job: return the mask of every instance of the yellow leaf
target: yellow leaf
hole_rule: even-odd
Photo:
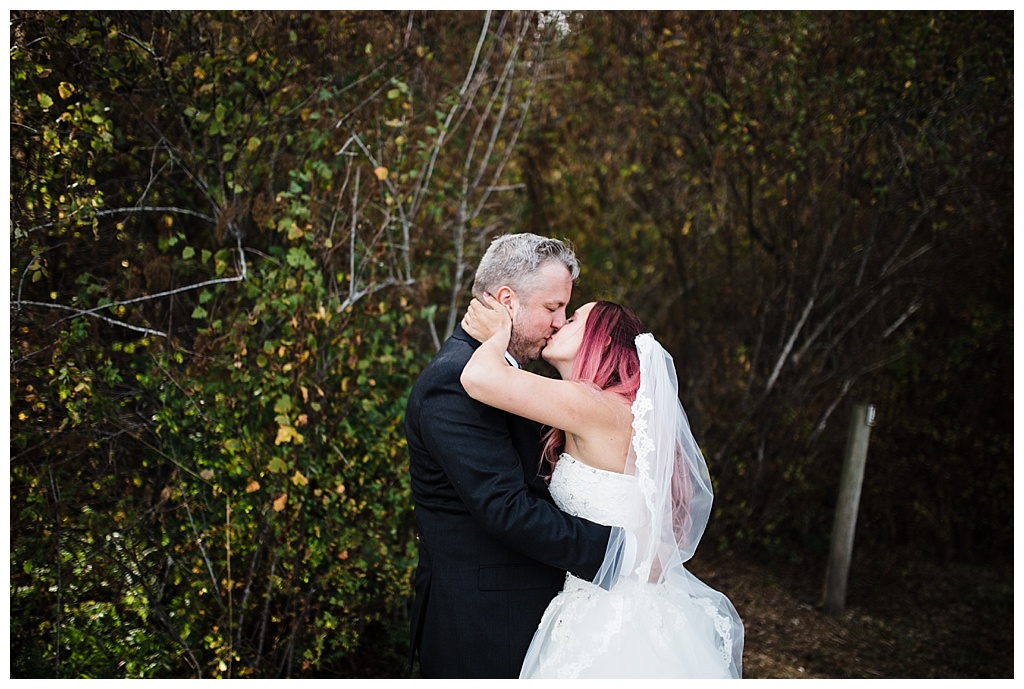
[[[374,172],[378,179],[382,181],[387,178],[389,172],[387,168],[383,166],[378,166],[374,171]]]
[[[256,491],[260,489],[260,485],[258,481],[252,479],[246,488],[246,493],[251,493]]]
[[[294,442],[300,445],[303,441],[303,436],[296,431],[295,428],[289,425],[281,424],[278,429],[277,435],[275,441],[275,445],[279,445],[286,442]]]
[[[283,494],[273,501],[273,507],[274,511],[279,512],[283,510],[285,506],[287,499],[287,493],[283,493]]]
[[[293,484],[298,486],[299,485],[304,486],[308,484],[308,479],[300,472],[297,469],[296,471],[291,480],[292,480]]]

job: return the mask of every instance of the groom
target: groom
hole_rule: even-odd
[[[539,477],[541,429],[537,423],[481,404],[468,396],[460,384],[461,371],[479,344],[459,326],[415,382],[407,406],[405,420],[415,512],[419,536],[419,563],[415,578],[415,601],[412,613],[410,663],[418,652],[423,678],[517,678],[532,636],[548,603],[562,588],[566,570],[591,581],[603,560],[610,529],[563,513],[552,502],[543,479]],[[478,297],[486,291],[506,301],[513,313],[513,332],[506,357],[513,366],[537,359],[548,338],[566,322],[565,311],[580,267],[572,249],[560,241],[531,234],[514,234],[495,238],[479,264],[472,292]]]

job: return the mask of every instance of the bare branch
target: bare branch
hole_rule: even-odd
[[[25,300],[17,302],[19,308],[22,304],[70,311],[74,312],[75,316],[89,315],[98,318],[111,324],[126,328],[132,330],[156,336],[166,337],[165,333],[140,326],[136,326],[104,316],[93,313],[92,310],[87,311],[68,306],[62,304],[58,304]]]
[[[203,537],[196,525],[189,504],[188,499],[181,501],[184,507],[198,547],[206,564],[211,583],[210,589],[219,604],[223,608],[224,604],[220,594],[220,590],[215,573],[206,548],[203,542]]]
[[[426,193],[428,183],[431,178],[439,154],[456,113],[461,106],[472,100],[473,94],[467,100],[466,93],[476,74],[480,54],[486,38],[491,16],[491,10],[487,10],[474,55],[459,93],[459,100],[451,107],[439,132],[438,137],[432,147],[430,159],[425,174],[421,177],[412,201],[410,205],[410,214],[415,215]]]
[[[839,394],[835,398],[826,409],[820,418],[814,430],[811,434],[808,440],[808,446],[812,446],[815,442],[820,434],[826,429],[828,420],[841,401],[845,398],[853,384],[854,378],[847,378],[844,381]]]
[[[388,287],[403,285],[407,286],[415,283],[415,280],[389,278],[389,279],[379,282],[373,284],[364,289],[355,292],[351,294],[341,303],[337,309],[339,313],[343,311],[365,297]]]
[[[97,211],[93,214],[98,217],[123,213],[152,212],[169,212],[187,215],[191,215],[202,219],[212,224],[216,224],[216,219],[203,213],[190,209],[177,207],[145,206],[135,206]],[[70,219],[65,217],[64,219],[36,226],[25,230],[26,234],[39,230],[55,226]]]
[[[98,318],[114,325],[157,336],[166,337],[166,334],[152,329],[133,325],[97,314],[102,310],[118,306],[144,302],[216,284],[239,282],[244,281],[247,277],[247,265],[240,238],[238,238],[238,248],[241,261],[241,270],[239,275],[227,278],[218,278],[132,299],[115,301],[88,309],[81,309],[61,304],[23,300],[19,299],[11,304],[20,309],[22,304],[70,311],[74,314],[66,318],[75,318],[82,316],[90,316]]]
[[[771,390],[774,386],[785,362],[810,313],[816,299],[812,297],[808,301],[798,322],[778,358],[774,368],[765,386],[765,393]]]
[[[918,295],[907,308],[881,335],[881,339],[886,339],[890,336],[914,313],[921,307],[922,303],[920,299],[920,295]]]

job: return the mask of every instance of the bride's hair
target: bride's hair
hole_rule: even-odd
[[[614,302],[598,301],[593,306],[587,318],[580,345],[573,362],[570,380],[591,384],[601,390],[620,395],[632,404],[640,382],[639,360],[634,339],[644,331],[643,323],[631,310]],[[545,435],[542,457],[549,475],[565,442],[565,432],[551,427]]]

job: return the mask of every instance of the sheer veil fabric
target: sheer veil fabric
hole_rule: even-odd
[[[613,529],[604,563],[592,584],[569,576],[564,590],[549,607],[527,655],[521,677],[550,676],[551,658],[564,657],[567,644],[577,660],[559,667],[556,676],[673,677],[741,677],[743,622],[727,597],[699,580],[683,566],[693,555],[710,517],[713,495],[707,464],[692,434],[678,395],[678,385],[672,356],[647,332],[635,338],[640,362],[640,384],[633,407],[633,434],[625,471],[633,486],[629,506]]]

